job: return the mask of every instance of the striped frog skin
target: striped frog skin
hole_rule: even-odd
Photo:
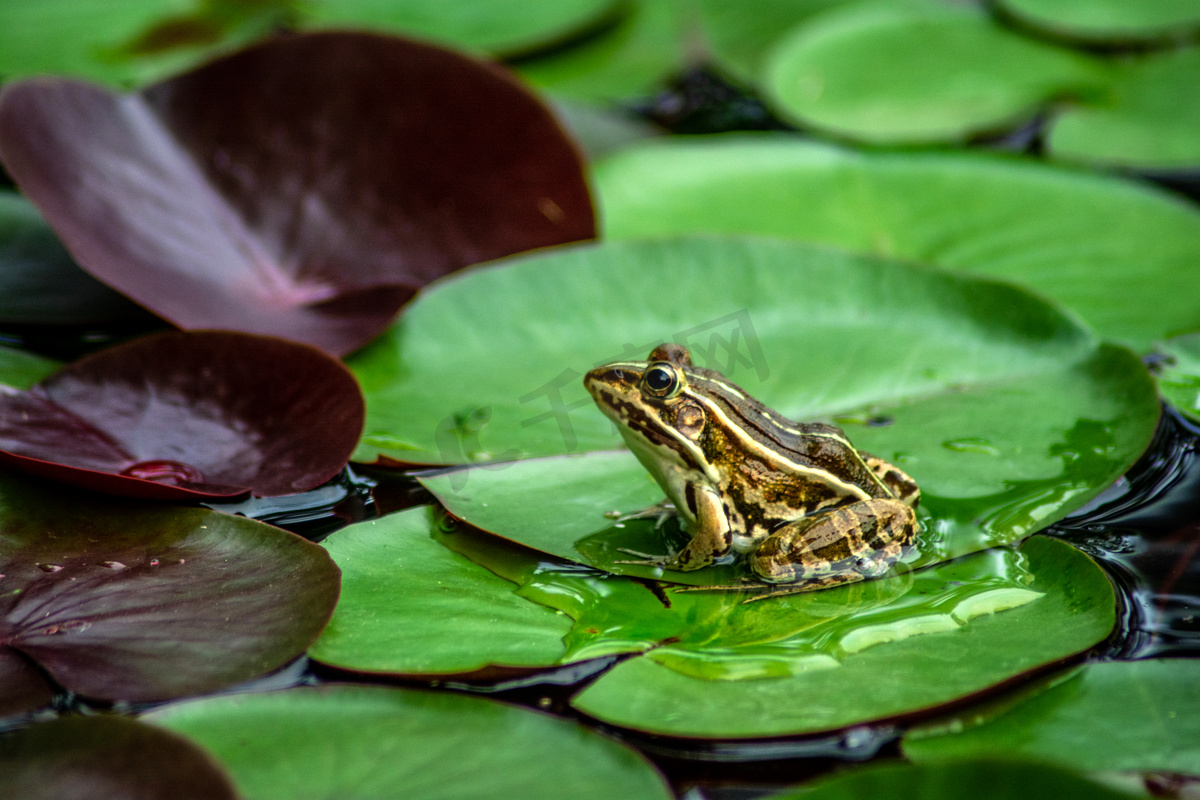
[[[854,448],[841,429],[823,423],[795,423],[763,405],[717,372],[694,366],[686,348],[673,344],[657,346],[646,361],[620,361],[594,369],[585,376],[584,384],[601,410],[614,421],[631,450],[660,485],[692,538],[683,548],[669,557],[627,562],[652,565],[671,570],[692,571],[745,554],[750,568],[766,584],[793,584],[791,591],[810,591],[881,575],[891,568],[915,538],[918,527],[915,512],[920,492],[915,482],[896,466]]]

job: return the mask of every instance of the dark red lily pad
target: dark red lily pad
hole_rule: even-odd
[[[0,95],[0,157],[21,189],[38,206],[81,267],[179,327],[232,329],[305,341],[341,356],[377,335],[419,287],[456,268],[530,249],[594,237],[594,220],[580,156],[547,108],[503,69],[432,45],[367,33],[330,32],[279,37],[127,96],[75,80],[40,78],[9,84]]]
[[[0,471],[0,661],[20,656],[34,663],[62,687],[86,697],[112,701],[156,701],[212,691],[265,674],[293,660],[311,644],[331,616],[339,591],[341,574],[324,549],[286,531],[245,518],[202,509],[150,505],[84,493]],[[0,684],[0,707],[30,689],[21,681]]]
[[[191,800],[235,800],[237,795],[228,777],[207,753],[178,734],[120,717],[73,717],[51,721],[0,737],[0,797],[28,800],[173,800],[185,797]]]
[[[341,362],[310,346],[280,339],[228,332],[171,332],[146,337],[93,354],[69,365],[26,391],[0,387],[0,459],[28,472],[106,493],[151,499],[183,500],[246,495],[273,496],[309,490],[332,478],[345,466],[361,434],[365,409],[358,383]]]

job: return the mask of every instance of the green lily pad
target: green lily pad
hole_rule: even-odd
[[[106,800],[170,800],[184,796],[205,800],[235,800],[234,788],[209,755],[179,735],[119,716],[101,717],[64,717],[0,737],[0,796],[25,800],[70,800],[102,797]]]
[[[1189,417],[1200,421],[1200,332],[1177,337],[1159,345],[1158,349],[1166,355],[1169,359],[1163,367],[1159,379],[1159,388],[1165,399]]]
[[[207,699],[172,706],[145,716],[143,720],[185,736],[205,748],[230,772],[241,796],[249,800],[289,797],[338,800],[433,797],[444,799],[494,797],[654,800],[665,800],[673,796],[658,773],[635,751],[570,721],[476,697],[398,689],[330,687]]]
[[[254,2],[229,2],[225,0],[8,0],[0,5],[0,74],[6,79],[45,73],[70,74],[112,83],[127,83],[157,78],[184,67],[221,48],[229,48],[265,34],[287,18],[291,0],[258,0]]]
[[[1102,68],[1082,55],[1014,34],[997,25],[982,11],[942,4],[892,4],[857,5],[827,13],[800,28],[776,47],[767,66],[766,84],[781,112],[799,124],[869,143],[930,143],[962,140],[970,135],[1009,129],[1027,120],[1056,97],[1088,91],[1104,84]]]
[[[1200,83],[1200,47],[1191,47],[1145,57],[1115,65],[1110,89],[1104,100],[1070,109],[1055,119],[1049,133],[1048,148],[1053,156],[1066,160],[1145,170],[1171,170],[1200,167],[1200,96],[1195,89]]]
[[[671,74],[680,70],[685,60],[681,31],[685,25],[681,5],[675,0],[632,0],[622,4],[622,13],[611,29],[568,48],[552,51],[540,57],[525,59],[515,66],[525,79],[534,86],[555,95],[576,100],[607,102],[650,94]]]
[[[60,362],[17,349],[0,346],[0,384],[18,389],[26,390],[63,367]]]
[[[1195,0],[1061,0],[996,0],[997,6],[1005,13],[1025,24],[1056,36],[1089,43],[1127,43],[1165,39],[1182,39],[1200,29],[1200,2]]]
[[[1027,758],[1083,770],[1165,772],[1200,775],[1199,697],[1195,689],[1200,678],[1200,662],[1183,659],[1090,663],[1065,680],[996,715],[968,713],[913,729],[904,737],[904,753],[919,763],[937,763],[974,757]]]
[[[519,52],[567,38],[597,23],[605,16],[612,13],[615,0],[476,0],[458,3],[447,3],[440,0],[310,0],[304,7],[304,17],[308,26],[348,26],[402,33],[460,48],[496,53]]]
[[[1066,770],[1041,764],[995,761],[970,761],[961,763],[931,766],[889,763],[874,765],[825,778],[796,790],[770,796],[767,800],[858,800],[869,797],[885,797],[889,800],[1010,800],[1018,797],[1024,800],[1128,800],[1146,795],[1134,795],[1113,789]]]
[[[889,592],[887,584],[905,580],[905,576],[734,607],[748,611],[688,621],[688,638],[650,650],[646,656],[624,660],[573,698],[574,707],[606,723],[672,736],[738,738],[814,733],[917,712],[979,693],[1028,671],[1084,650],[1107,637],[1114,621],[1114,595],[1108,580],[1090,559],[1061,542],[1035,536],[1015,554],[984,553],[906,577],[909,585]],[[784,622],[762,624],[772,613],[788,615],[800,631],[776,640]],[[693,595],[668,594],[674,614],[685,617],[688,607],[675,611],[675,603]],[[580,615],[590,629],[601,631],[602,622]],[[570,599],[570,593],[556,590],[545,597]]]
[[[656,142],[631,148],[595,166],[605,237],[620,239],[688,233],[741,233],[784,237],[979,272],[1028,285],[1083,315],[1102,334],[1146,351],[1154,340],[1200,328],[1200,212],[1179,197],[1131,182],[1009,158],[964,154],[861,153],[773,135],[727,135]]]
[[[565,617],[513,594],[518,587],[442,546],[431,537],[431,509],[421,508],[350,526],[332,535],[324,544],[342,571],[342,592],[334,616],[308,655],[316,660],[353,670],[413,674],[440,674],[471,672],[491,666],[534,667],[555,664],[564,653],[563,638],[572,627]]]

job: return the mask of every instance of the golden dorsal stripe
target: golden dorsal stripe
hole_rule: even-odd
[[[823,483],[847,495],[863,501],[871,498],[860,486],[836,478],[826,470],[804,466],[784,457],[780,452],[763,446],[746,433],[739,425],[735,425],[717,405],[707,398],[699,395],[694,395],[693,399],[703,404],[713,416],[721,420],[726,430],[733,431],[748,450],[756,453],[768,460],[780,463],[798,474],[807,475],[817,482]]]

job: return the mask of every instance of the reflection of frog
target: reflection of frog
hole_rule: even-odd
[[[669,344],[656,348],[646,362],[617,362],[590,371],[583,382],[603,412],[615,422],[631,450],[660,484],[693,538],[672,557],[638,562],[683,571],[700,569],[733,552],[749,553],[749,565],[764,582],[796,584],[796,590],[819,589],[883,574],[900,558],[902,547],[912,542],[918,527],[914,511],[920,492],[912,479],[891,464],[856,450],[837,427],[819,423],[795,423],[770,410],[716,372],[693,366],[686,348]]]

